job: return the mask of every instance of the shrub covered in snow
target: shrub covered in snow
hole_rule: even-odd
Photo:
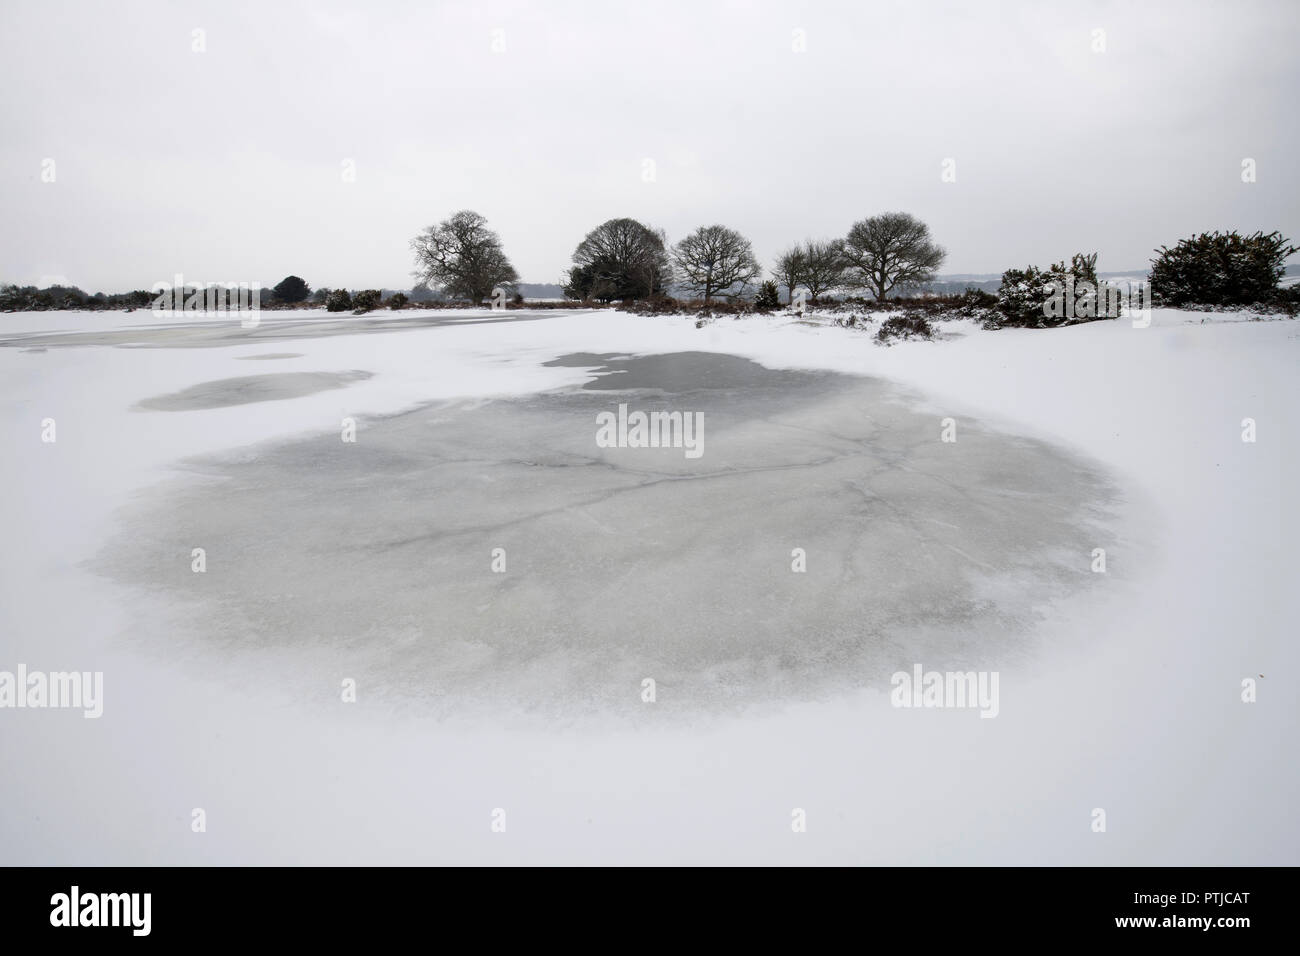
[[[850,313],[893,312],[921,313],[931,319],[963,319],[986,320],[994,313],[998,303],[997,297],[990,293],[974,288],[967,288],[963,293],[888,298],[883,302],[856,296],[833,300],[826,300],[818,304],[817,311],[842,316]]]
[[[933,339],[934,331],[928,320],[924,315],[914,312],[906,312],[900,315],[893,316],[883,322],[876,335],[877,341],[882,344],[890,344],[896,339],[909,339],[914,338]]]
[[[355,314],[363,314],[378,308],[382,297],[380,290],[371,289],[358,291],[352,300]]]
[[[408,303],[409,299],[403,292],[395,292],[387,301],[388,307],[392,310],[402,310]]]
[[[1161,247],[1153,263],[1150,278],[1152,297],[1156,304],[1176,307],[1188,305],[1242,306],[1266,302],[1276,298],[1286,259],[1299,250],[1277,231],[1266,235],[1260,232],[1244,237],[1235,232],[1221,233],[1217,231],[1182,240],[1172,249]]]
[[[670,296],[664,295],[658,295],[638,301],[630,311],[643,315],[669,315],[682,313],[685,309],[680,301]]]
[[[1043,271],[1032,265],[1023,270],[1011,269],[1004,272],[997,300],[997,318],[991,325],[1039,328],[1053,327],[1100,319],[1119,318],[1121,297],[1117,287],[1100,281],[1095,272],[1096,253],[1073,255],[1069,267],[1062,261]]]
[[[975,315],[981,312],[996,308],[998,301],[996,294],[977,288],[969,287],[959,296],[962,309],[969,315]]]
[[[780,305],[779,290],[775,281],[768,280],[761,283],[754,302],[755,309],[761,311],[770,311],[778,309]]]
[[[326,298],[326,307],[329,312],[337,312],[346,311],[352,307],[352,298],[346,289],[337,289],[329,292]]]
[[[997,307],[1001,317],[1001,324],[1017,326],[1040,326],[1044,320],[1043,308],[1048,292],[1048,281],[1044,272],[1031,264],[1025,269],[1007,269],[1002,276]]]

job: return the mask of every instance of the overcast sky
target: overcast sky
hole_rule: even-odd
[[[293,272],[315,286],[410,287],[412,235],[464,207],[485,214],[525,282],[556,282],[583,234],[607,218],[633,216],[678,238],[699,225],[721,222],[749,236],[765,266],[791,240],[842,235],[857,218],[900,209],[925,219],[949,254],[942,273],[990,272],[1096,250],[1101,271],[1144,268],[1155,246],[1214,228],[1299,233],[1300,3],[752,2],[377,2],[0,2],[0,280],[32,283],[58,275],[90,291],[146,288],[179,272],[194,281],[275,281]],[[1245,158],[1255,159],[1257,182],[1241,182]],[[952,159],[956,182],[943,182],[944,159]]]

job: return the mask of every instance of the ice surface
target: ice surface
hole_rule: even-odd
[[[362,423],[355,444],[333,432],[186,463],[190,472],[128,518],[95,565],[135,586],[195,602],[183,617],[196,623],[166,640],[193,639],[224,655],[277,646],[363,679],[369,690],[456,714],[493,699],[533,708],[645,716],[637,691],[646,677],[681,707],[768,706],[866,686],[887,689],[889,675],[921,661],[942,669],[992,671],[1016,662],[1044,604],[1098,582],[1089,569],[1091,547],[1113,534],[1098,525],[1115,491],[1093,466],[1037,441],[1018,439],[962,421],[957,442],[943,443],[939,419],[913,410],[896,389],[874,380],[796,371],[772,371],[742,357],[692,352],[632,358],[565,355],[552,364],[595,367],[599,377],[579,388],[487,403],[444,403]],[[598,448],[595,415],[622,402],[635,409],[703,415],[704,455],[692,461],[680,448]],[[204,546],[209,564],[201,578],[176,558]],[[225,380],[193,388],[206,404],[233,387]],[[793,572],[795,548],[802,549],[812,571]],[[490,568],[496,548],[505,549],[505,573]]]
[[[371,372],[354,370],[347,372],[275,373],[263,375],[236,377],[201,383],[173,393],[151,396],[140,401],[136,407],[141,410],[158,411],[188,411],[219,408],[252,403],[296,398],[331,389],[344,387],[351,383],[371,378]]]

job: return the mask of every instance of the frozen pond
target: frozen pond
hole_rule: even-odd
[[[441,403],[357,422],[355,443],[335,431],[189,461],[186,477],[155,489],[132,511],[100,562],[100,571],[181,604],[170,639],[229,655],[271,649],[332,665],[399,704],[462,712],[503,703],[544,711],[640,711],[642,680],[654,679],[659,703],[687,711],[730,709],[869,687],[888,688],[889,674],[921,662],[940,669],[999,670],[1023,655],[1039,613],[1050,601],[1092,585],[1088,557],[1114,491],[1094,468],[1045,444],[956,422],[956,442],[941,441],[941,420],[881,381],[826,373],[769,370],[747,359],[711,352],[639,356],[572,354],[549,363],[592,369],[587,385],[518,398]],[[680,448],[599,447],[596,416],[622,405],[647,412],[676,411],[703,416],[702,455],[693,459]],[[141,404],[157,408],[198,408],[247,395],[247,384],[225,379]],[[185,555],[205,548],[206,572],[194,574]],[[269,375],[283,390],[312,384]]]

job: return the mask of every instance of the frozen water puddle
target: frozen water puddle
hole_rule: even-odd
[[[219,408],[259,402],[295,398],[345,386],[372,377],[372,372],[353,370],[345,372],[318,372],[276,373],[228,378],[206,382],[172,393],[149,397],[137,403],[134,410],[155,411],[186,411]]]
[[[1088,561],[1118,496],[1104,474],[1048,445],[983,429],[976,421],[956,420],[956,442],[942,442],[940,416],[923,413],[883,382],[818,372],[774,371],[726,354],[682,353],[641,357],[574,355],[556,361],[594,369],[588,386],[518,399],[437,404],[397,416],[360,421],[354,444],[331,432],[188,462],[186,477],[150,490],[97,561],[99,571],[164,598],[177,613],[158,633],[159,654],[211,656],[238,671],[267,659],[281,663],[285,679],[337,697],[341,678],[352,677],[362,693],[444,713],[504,707],[551,712],[639,712],[644,679],[655,680],[656,707],[698,712],[808,699],[869,686],[888,690],[889,675],[922,662],[928,669],[996,670],[1026,658],[1045,605],[1096,585]],[[597,415],[631,410],[702,415],[702,455],[690,459],[681,447],[600,447]],[[166,398],[172,409],[208,407],[248,391],[247,379],[207,384]],[[205,550],[205,573],[191,571],[192,548]]]

